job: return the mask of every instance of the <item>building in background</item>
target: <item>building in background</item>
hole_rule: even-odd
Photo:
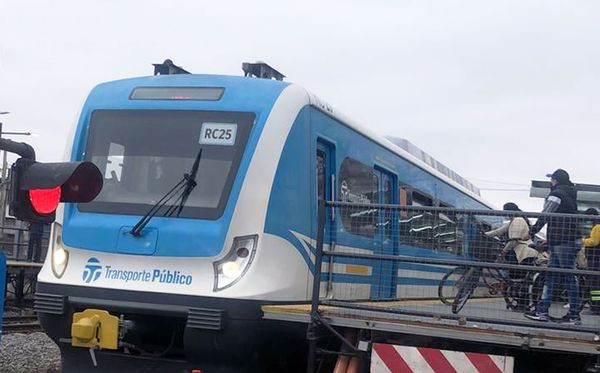
[[[583,213],[587,209],[591,207],[595,208],[600,212],[600,185],[584,184],[574,183],[577,193],[578,212]],[[546,198],[549,194],[551,185],[550,181],[545,181],[531,180],[530,197],[537,198]]]

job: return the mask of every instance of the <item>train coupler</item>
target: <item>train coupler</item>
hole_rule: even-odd
[[[105,349],[110,349],[114,350],[118,348],[120,335],[119,330],[120,319],[116,316],[110,315],[107,311],[94,309],[87,309],[83,311],[73,314],[73,321],[71,325],[71,345],[75,347],[81,347]]]

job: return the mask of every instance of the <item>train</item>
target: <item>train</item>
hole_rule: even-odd
[[[45,332],[61,347],[64,372],[86,369],[113,370],[121,363],[133,369],[160,362],[202,367],[211,362],[261,364],[267,354],[283,356],[281,364],[304,360],[305,325],[290,326],[262,319],[261,305],[310,301],[317,232],[318,199],[397,204],[401,203],[476,209],[491,208],[467,183],[419,158],[397,144],[355,123],[323,100],[296,84],[252,76],[160,74],[101,83],[91,90],[70,135],[65,158],[69,161],[92,161],[102,172],[105,184],[96,199],[89,203],[67,204],[58,208],[47,256],[38,277],[35,307]],[[358,296],[373,299],[393,297],[393,286],[376,286],[372,278],[398,278],[386,268],[370,269],[371,277],[356,273],[343,265],[333,268],[333,292],[336,285],[352,284]],[[403,248],[372,245],[381,230],[361,231],[343,211],[334,216],[336,243],[382,254]],[[83,333],[82,314],[98,320],[110,314],[118,319],[114,330],[120,343],[100,349],[74,342],[74,333]],[[435,287],[436,278],[427,283],[415,276],[415,285]],[[106,338],[96,330],[94,338]]]

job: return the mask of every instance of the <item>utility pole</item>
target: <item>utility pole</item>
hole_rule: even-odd
[[[7,195],[8,183],[8,174],[7,169],[8,165],[7,160],[7,151],[3,151],[2,158],[2,167],[0,191],[0,209],[1,207],[0,216],[0,238],[4,238],[4,231],[6,212]],[[0,121],[0,139],[2,134],[1,130],[2,128],[2,124]]]
[[[8,170],[7,151],[3,149],[2,156],[2,166],[0,188],[0,238],[4,238],[4,228],[6,221],[6,216],[8,196]],[[2,130],[3,124],[0,120],[0,141],[2,141],[2,135],[21,135],[28,136],[35,135],[30,132],[7,132]],[[4,115],[9,114],[9,111],[0,111],[0,115]]]
[[[2,159],[2,169],[0,185],[0,209],[1,207],[0,216],[0,239],[4,239],[4,232],[6,209],[6,205],[7,197],[6,199],[7,181],[7,152],[3,150]],[[2,126],[3,124],[0,120],[0,139],[2,136]],[[0,115],[4,115],[10,112],[0,112]]]

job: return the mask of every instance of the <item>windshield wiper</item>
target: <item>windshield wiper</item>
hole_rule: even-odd
[[[191,192],[197,184],[195,180],[197,175],[200,159],[201,159],[202,149],[200,149],[193,164],[192,168],[189,173],[185,173],[183,178],[156,203],[136,224],[131,230],[130,233],[135,236],[140,236],[143,229],[149,222],[160,210],[164,206],[183,190],[179,198],[179,203],[171,205],[164,215],[167,216],[171,216],[177,209],[177,216],[179,216]]]
[[[181,195],[178,203],[173,205],[169,208],[165,214],[167,216],[172,216],[175,211],[177,211],[177,216],[179,217],[188,198],[192,190],[197,186],[196,179],[202,152],[202,149],[200,149],[199,153],[198,153],[191,170],[189,174],[184,174],[184,178],[186,181],[185,187]]]

